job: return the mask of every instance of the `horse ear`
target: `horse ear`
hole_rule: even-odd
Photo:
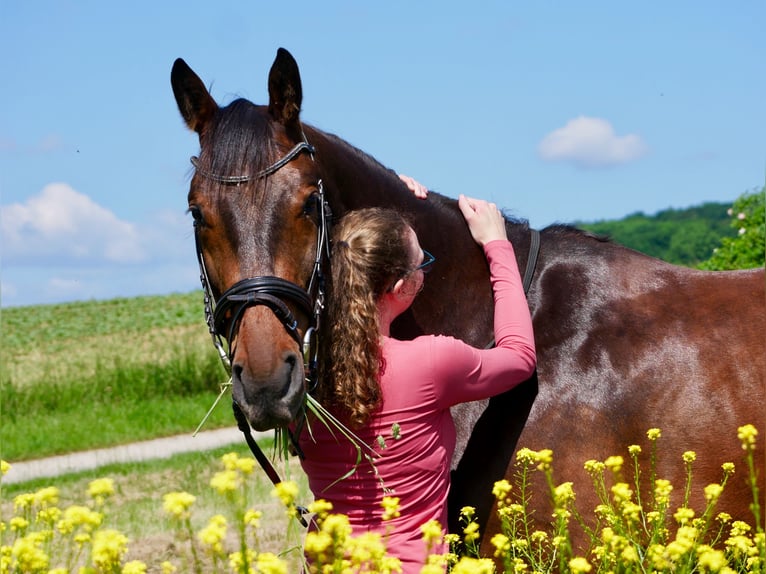
[[[287,126],[298,122],[302,97],[302,89],[299,71],[297,63],[291,54],[283,48],[279,48],[274,62],[271,68],[268,80],[269,102],[268,110],[274,120]]]
[[[171,73],[171,84],[179,110],[187,125],[190,129],[201,135],[205,127],[212,118],[218,107],[201,80],[182,59],[178,58],[173,65]]]

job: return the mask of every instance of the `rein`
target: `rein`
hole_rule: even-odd
[[[324,307],[325,296],[322,269],[323,260],[330,257],[329,239],[332,213],[325,197],[322,179],[317,182],[320,215],[318,226],[315,258],[309,283],[306,289],[294,283],[275,276],[259,276],[241,280],[224,292],[217,301],[213,295],[202,251],[198,230],[195,225],[195,244],[200,271],[200,278],[204,294],[205,316],[209,331],[223,365],[231,380],[230,343],[235,335],[242,317],[247,308],[261,305],[270,309],[280,321],[290,336],[295,340],[302,352],[307,386],[312,390],[317,384],[318,345],[317,338],[321,313]],[[315,148],[306,142],[304,137],[304,141],[298,143],[286,154],[268,167],[252,175],[224,176],[200,169],[198,157],[192,157],[191,162],[198,174],[213,181],[227,185],[238,185],[254,180],[266,178],[286,165],[305,150],[314,158]],[[249,423],[234,399],[232,405],[236,421],[252,453],[274,485],[281,482],[279,475],[253,438]],[[311,320],[302,339],[299,334],[297,320],[285,301],[292,303]],[[307,526],[304,516],[308,511],[297,505],[297,516],[303,526]],[[226,350],[222,333],[228,320],[229,328],[225,338],[229,345],[229,351]]]

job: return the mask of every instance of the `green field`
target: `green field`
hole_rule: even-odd
[[[212,404],[226,375],[214,350],[205,324],[201,291],[191,293],[3,309],[0,318],[2,333],[2,365],[0,369],[0,408],[2,412],[0,431],[0,455],[11,462],[193,431]],[[227,400],[223,401],[205,425],[206,430],[234,424]]]

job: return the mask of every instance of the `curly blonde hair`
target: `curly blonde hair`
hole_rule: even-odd
[[[320,400],[339,409],[353,427],[359,428],[368,422],[372,413],[380,406],[381,398],[379,376],[385,368],[380,346],[378,301],[393,285],[395,281],[409,273],[411,266],[407,235],[409,224],[403,216],[394,210],[382,208],[367,208],[348,213],[334,229],[331,271],[326,318],[328,325],[329,351],[325,356],[322,381],[317,390]]]

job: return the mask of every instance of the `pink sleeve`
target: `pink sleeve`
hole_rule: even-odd
[[[432,357],[437,400],[443,408],[462,402],[487,398],[508,390],[532,376],[536,366],[536,359],[532,324],[527,302],[521,282],[512,244],[502,239],[485,244],[485,252],[490,268],[491,281],[494,294],[494,332],[496,345],[493,349],[479,350],[451,337],[436,337],[432,339]]]

